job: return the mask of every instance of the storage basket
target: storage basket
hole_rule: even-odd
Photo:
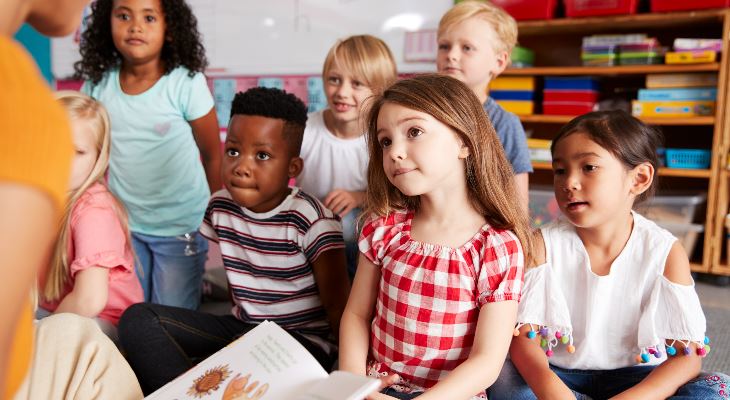
[[[668,148],[665,150],[666,160],[666,165],[668,168],[691,169],[704,169],[709,168],[711,154],[710,150],[696,149],[672,149]]]

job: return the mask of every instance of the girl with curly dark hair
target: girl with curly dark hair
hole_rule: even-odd
[[[81,43],[82,60],[75,65],[77,77],[87,80],[81,90],[102,102],[110,113],[112,130],[112,149],[109,172],[109,188],[123,202],[129,213],[129,225],[139,265],[140,278],[146,301],[194,309],[198,307],[203,270],[207,252],[207,242],[198,232],[210,193],[221,188],[220,165],[221,156],[219,132],[212,96],[202,73],[207,64],[195,17],[184,0],[97,0],[93,5]]]

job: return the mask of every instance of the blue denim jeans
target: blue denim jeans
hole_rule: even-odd
[[[611,370],[570,370],[549,366],[558,376],[574,393],[577,399],[606,399],[616,395],[632,387],[640,382],[653,370],[654,366],[636,366]],[[702,373],[696,378],[683,385],[670,399],[674,400],[697,399],[728,399],[729,376],[719,373]],[[529,400],[537,398],[518,372],[510,360],[506,360],[498,379],[488,390],[488,396],[490,400]]]
[[[207,240],[196,231],[179,236],[169,237],[159,237],[132,232],[133,245],[137,258],[137,272],[143,291],[145,301],[160,304],[196,310],[200,303],[202,280],[208,249]]]

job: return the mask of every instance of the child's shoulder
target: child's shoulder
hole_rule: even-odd
[[[377,215],[373,214],[367,217],[364,222],[364,226],[370,227],[373,229],[381,228],[398,227],[409,223],[413,216],[413,213],[407,210],[393,210],[384,215]]]
[[[513,113],[506,110],[501,106],[491,97],[488,97],[484,104],[484,108],[487,112],[492,123],[495,127],[500,126],[498,127],[508,126],[522,129],[522,125],[518,116]]]
[[[113,195],[104,184],[97,182],[86,189],[82,195],[78,197],[78,198],[73,206],[72,216],[72,220],[76,221],[93,210],[97,211],[102,210],[114,212],[120,205],[115,199]]]
[[[324,206],[322,202],[315,197],[304,191],[301,188],[295,187],[292,190],[292,200],[288,211],[293,211],[312,222],[323,219],[335,219],[339,220],[339,217],[326,207]]]
[[[114,204],[114,197],[105,185],[99,182],[96,182],[87,188],[84,192],[78,199],[75,208],[84,207],[90,207],[94,206],[101,207],[105,207]]]
[[[638,241],[643,242],[650,246],[655,246],[661,243],[674,243],[677,239],[670,231],[660,226],[655,222],[644,217],[640,214],[636,212],[633,212],[634,220],[634,233]]]

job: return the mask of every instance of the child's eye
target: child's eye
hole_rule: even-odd
[[[565,173],[565,169],[563,168],[557,167],[553,167],[553,171],[554,175],[563,175]]]
[[[129,14],[124,13],[120,13],[116,15],[116,19],[117,18],[123,21],[127,21],[131,19],[130,18]]]
[[[474,50],[474,48],[473,47],[469,45],[465,45],[464,47],[463,45],[463,50],[466,52]]]
[[[438,46],[438,50],[448,50],[450,46],[447,44],[439,44]]]
[[[75,152],[78,155],[82,155],[86,154],[86,151],[85,151],[81,149],[76,149]]]
[[[237,157],[239,156],[239,152],[237,150],[233,149],[227,149],[226,151],[226,155],[229,157]]]
[[[152,16],[145,16],[145,21],[148,22],[154,22],[156,21],[156,17]]]
[[[421,129],[413,127],[408,130],[407,134],[409,138],[414,138],[419,136],[423,134],[423,132]]]
[[[338,85],[336,84],[340,84],[340,78],[336,77],[328,77],[327,79],[328,83]]]
[[[363,83],[362,83],[358,81],[353,81],[352,84],[353,87],[356,88],[360,88],[364,86]]]
[[[589,165],[591,164],[583,166],[583,169],[588,172],[595,171],[598,167],[595,165]]]
[[[270,155],[264,152],[259,152],[255,155],[258,160],[265,161],[270,159],[271,157]]]
[[[391,139],[386,137],[379,140],[379,143],[382,148],[386,148],[390,146],[392,143]]]

